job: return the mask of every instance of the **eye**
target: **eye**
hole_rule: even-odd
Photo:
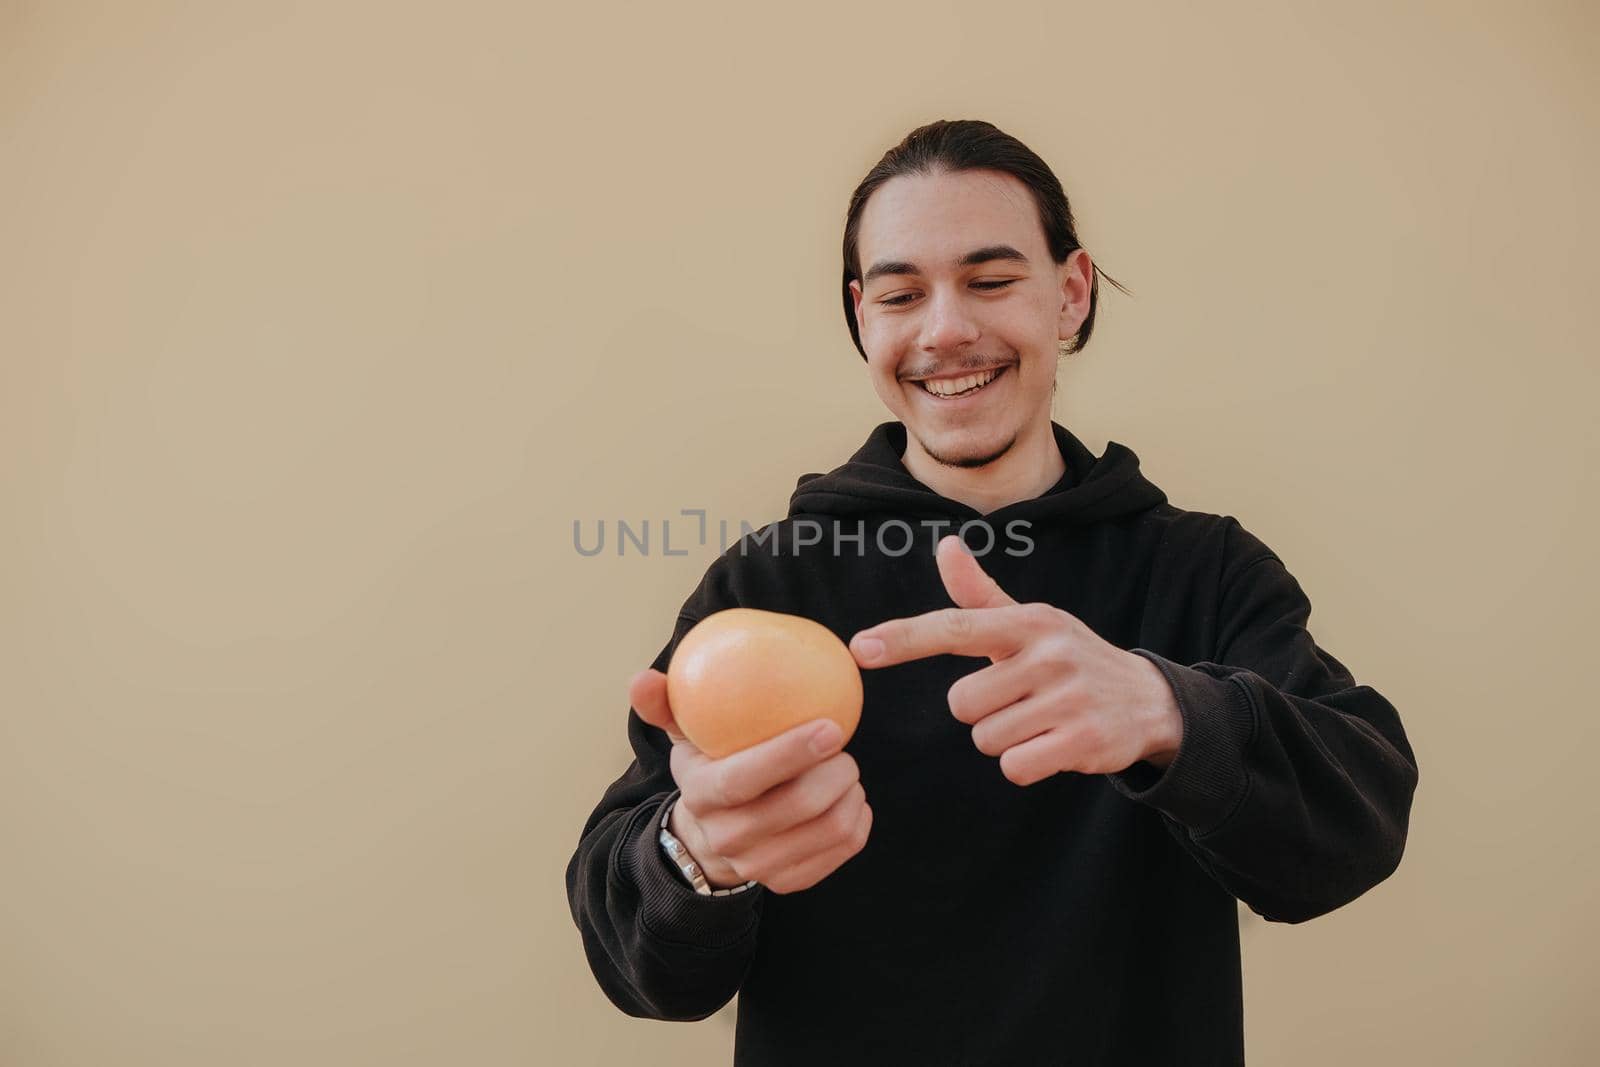
[[[1004,280],[982,281],[972,283],[973,287],[985,291],[996,291],[1004,288],[1014,283],[1018,279],[1006,279]],[[879,305],[890,306],[901,306],[909,302],[917,294],[902,294],[898,296],[878,301]]]

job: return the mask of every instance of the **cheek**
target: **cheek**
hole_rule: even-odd
[[[901,360],[905,347],[905,340],[895,322],[886,323],[880,318],[870,324],[862,326],[860,333],[861,342],[868,355],[868,365],[877,377],[887,376],[892,382],[895,368]]]
[[[897,358],[892,354],[879,349],[869,348],[869,359],[868,364],[871,387],[883,403],[898,414],[903,410],[906,400],[902,392],[902,385],[896,376]]]
[[[1057,351],[1056,320],[1049,304],[1043,300],[1031,302],[1018,302],[1003,318],[995,321],[994,326],[1010,347],[1025,355],[1031,354],[1046,358],[1053,363]]]
[[[881,391],[890,391],[897,390],[899,386],[898,380],[895,375],[895,365],[892,359],[880,358],[869,360],[869,365],[876,388]]]
[[[1055,334],[1055,306],[1051,302],[1048,292],[1043,293],[1033,292],[1028,299],[1018,301],[1006,310],[1005,317],[1006,329],[1020,338],[1035,335]]]
[[[863,345],[871,352],[892,350],[897,343],[900,320],[880,315],[869,315],[864,323],[858,320]]]

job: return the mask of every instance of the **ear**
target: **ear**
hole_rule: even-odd
[[[853,312],[859,332],[861,324],[861,306],[863,298],[863,291],[859,279],[855,279],[849,282],[849,288],[854,301]]]
[[[1067,261],[1059,266],[1060,290],[1061,301],[1058,322],[1058,340],[1065,341],[1072,339],[1088,314],[1094,274],[1094,266],[1086,250],[1079,248],[1070,253]]]

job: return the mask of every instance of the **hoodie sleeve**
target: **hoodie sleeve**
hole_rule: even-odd
[[[1346,667],[1316,644],[1306,627],[1311,608],[1304,592],[1279,558],[1236,523],[1231,528],[1236,565],[1224,566],[1214,661],[1183,664],[1141,647],[1130,650],[1154,662],[1173,687],[1185,732],[1177,754],[1164,771],[1142,762],[1108,778],[1121,793],[1162,813],[1174,837],[1224,888],[1271,922],[1302,922],[1347,904],[1394,872],[1402,856],[1419,769],[1394,705],[1369,686],[1357,684]]]
[[[666,805],[679,795],[669,764],[671,741],[664,732],[646,723],[630,706],[626,731],[634,756],[630,767],[608,787],[587,821],[565,872],[569,905],[594,976],[609,999],[629,1016],[688,1022],[706,1018],[730,1001],[738,990],[754,956],[765,889],[761,885],[731,896],[709,897],[696,894],[662,851],[658,837]],[[724,605],[717,602],[716,564],[676,620],[673,635],[651,665],[664,672],[678,643],[697,620]]]

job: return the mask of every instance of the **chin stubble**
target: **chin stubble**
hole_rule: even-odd
[[[975,456],[956,456],[943,454],[931,448],[919,436],[918,440],[924,451],[932,460],[944,466],[963,469],[981,468],[996,461],[1008,452],[1016,442],[1018,436],[1014,433],[1005,443],[992,453]]]

